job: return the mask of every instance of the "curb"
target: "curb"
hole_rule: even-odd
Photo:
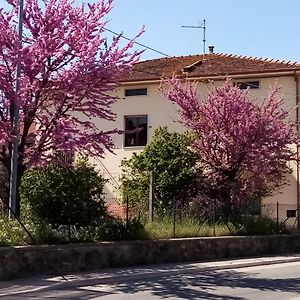
[[[265,258],[238,259],[229,261],[225,261],[203,262],[186,264],[184,268],[179,270],[175,266],[173,270],[163,270],[163,268],[168,267],[169,264],[153,266],[145,273],[141,271],[134,274],[125,274],[109,275],[107,274],[101,277],[101,273],[99,272],[97,277],[87,278],[89,277],[84,278],[68,280],[68,276],[75,277],[71,275],[58,276],[53,279],[60,278],[61,282],[55,282],[47,281],[48,286],[42,286],[35,288],[29,288],[17,291],[0,291],[0,297],[6,296],[10,296],[29,293],[47,291],[53,289],[65,289],[75,287],[80,287],[92,285],[113,283],[118,282],[127,282],[135,280],[145,280],[154,278],[158,276],[164,277],[167,276],[194,274],[200,272],[234,269],[259,266],[287,263],[296,262],[300,262],[300,255],[293,255],[293,256],[284,258],[264,257]],[[113,272],[113,269],[109,269],[110,272]],[[119,271],[124,269],[115,269]],[[244,261],[246,260],[252,260],[250,261]],[[91,273],[85,273],[90,275]]]

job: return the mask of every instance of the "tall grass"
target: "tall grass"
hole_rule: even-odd
[[[132,220],[127,223],[121,220],[115,219],[108,220],[94,226],[79,228],[72,227],[71,230],[64,227],[55,229],[46,224],[37,224],[30,222],[26,222],[26,227],[32,235],[38,244],[53,244],[100,241],[109,240],[158,239],[200,237],[225,236],[232,235],[256,235],[286,233],[288,232],[283,224],[277,224],[276,222],[265,217],[251,217],[245,219],[243,224],[225,224],[219,223],[213,224],[201,222],[196,219],[184,217],[185,218],[177,218],[175,224],[175,234],[174,236],[173,217],[165,217],[161,219],[157,219],[151,223],[147,222],[143,226],[138,220]],[[10,220],[4,215],[0,215],[0,246],[28,245],[34,243],[16,220]]]
[[[216,225],[201,222],[198,220],[190,218],[181,218],[175,220],[175,237],[181,238],[194,237],[224,236],[232,234],[228,228],[225,224],[214,224]],[[174,228],[173,219],[170,217],[165,217],[160,220],[153,221],[152,223],[145,223],[145,229],[147,236],[151,239],[165,239],[174,237]]]
[[[32,243],[32,242],[29,237],[21,226],[18,221],[14,220],[10,220],[6,215],[0,214],[0,246],[7,246],[26,245]],[[29,229],[32,230],[32,228]]]

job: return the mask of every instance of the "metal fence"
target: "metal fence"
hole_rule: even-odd
[[[241,216],[266,216],[274,220],[279,225],[284,224],[289,231],[300,232],[299,219],[299,210],[296,204],[268,203],[264,203],[260,205],[251,203],[248,203],[241,214]],[[128,220],[134,218],[134,217],[138,218],[141,216],[139,210],[134,205],[131,201],[123,201],[123,203],[120,203],[120,199],[110,199],[107,204],[109,214],[120,218],[124,220]],[[213,201],[211,204],[210,210],[206,216],[203,220],[211,224],[217,223],[221,218],[219,214],[217,209],[213,207]],[[168,213],[170,220],[173,219],[172,222],[179,220],[184,213],[178,208],[174,208],[174,210]],[[143,211],[142,215],[146,221],[155,221],[155,215],[153,218],[153,210],[152,213],[152,217],[150,210],[147,211],[148,207]],[[175,229],[175,223],[174,224]]]
[[[299,210],[296,204],[284,204],[280,203],[276,202],[278,203],[264,203],[261,207],[261,214],[271,218],[277,221],[278,224],[282,223],[286,225],[286,227],[292,230],[299,231]]]

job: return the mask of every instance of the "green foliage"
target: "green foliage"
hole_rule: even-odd
[[[9,175],[6,168],[3,164],[4,163],[0,163],[0,211],[4,211],[8,204],[8,200],[9,184]]]
[[[52,227],[56,227],[60,225],[65,225],[86,226],[99,219],[105,215],[106,211],[102,195],[105,181],[85,160],[79,162],[73,167],[66,167],[54,165],[39,169],[31,169],[27,170],[22,178],[21,189],[22,207],[29,217],[36,221],[41,220],[52,225]]]
[[[168,211],[172,206],[173,200],[177,200],[177,207],[181,207],[185,205],[187,200],[194,192],[194,186],[195,180],[201,171],[196,167],[197,155],[189,149],[194,137],[188,133],[170,133],[165,126],[156,130],[151,142],[145,148],[140,154],[134,154],[132,158],[122,161],[123,173],[123,192],[125,196],[128,196],[131,201],[138,205],[141,209],[146,208],[148,202],[150,173],[153,172],[154,176],[155,198],[154,207],[158,213]]]
[[[274,220],[265,216],[248,216],[243,219],[239,229],[240,234],[251,235],[258,235],[281,234],[287,233],[289,232],[284,224],[282,223],[276,224],[278,223]]]
[[[213,236],[214,232],[216,236],[225,236],[231,234],[228,228],[225,224],[219,223],[215,224],[215,226],[212,224],[200,222],[199,219],[193,218],[188,218],[184,217],[182,218],[177,218],[175,225],[175,237],[179,238],[198,237]],[[173,238],[174,236],[173,221],[171,217],[163,217],[162,219],[154,221],[155,222],[145,224],[145,230],[149,238],[156,239]]]
[[[119,219],[107,218],[101,222],[91,225],[83,227],[60,225],[55,228],[48,224],[42,223],[33,223],[27,220],[25,225],[33,237],[37,244],[60,244],[85,242],[108,241],[128,240],[137,239],[144,239],[148,237],[142,224],[137,219],[129,220],[127,223]],[[22,227],[17,220],[10,220],[4,215],[0,215],[0,246],[13,246],[33,244],[33,242]]]
[[[112,218],[106,218],[100,222],[95,224],[83,227],[61,225],[54,229],[49,225],[41,223],[37,223],[27,222],[25,225],[32,235],[38,244],[57,244],[102,241],[111,241],[145,239],[160,239],[173,238],[173,220],[168,216],[150,223],[143,225],[136,219],[130,220],[127,223],[121,220]],[[265,217],[249,217],[244,219],[244,223],[240,224],[232,224],[216,223],[215,225],[201,222],[196,218],[176,218],[175,234],[177,238],[194,237],[213,236],[215,231],[215,236],[242,235],[260,235],[289,233],[283,224],[277,226],[276,222]],[[0,246],[11,246],[32,244],[32,240],[28,236],[20,225],[16,220],[9,220],[5,215],[0,215]]]
[[[0,246],[4,246],[25,245],[31,242],[29,238],[16,220],[9,220],[8,217],[1,213],[0,218]]]
[[[57,244],[69,243],[84,242],[109,241],[129,240],[136,239],[141,239],[145,238],[145,234],[143,225],[136,219],[130,220],[126,223],[125,221],[118,219],[108,217],[99,222],[83,227],[73,226],[69,226],[61,225],[54,229],[49,226],[44,226],[43,225],[43,230],[36,230],[36,238],[40,244],[46,243]],[[42,227],[37,226],[37,228],[42,228]]]
[[[98,233],[96,232],[96,239],[113,241],[122,240],[127,240],[146,239],[147,235],[142,224],[139,220],[134,218],[126,222],[122,220],[118,219],[111,218],[106,221],[106,223],[100,227]]]

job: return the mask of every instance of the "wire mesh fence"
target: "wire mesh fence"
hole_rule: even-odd
[[[123,201],[110,199],[108,206],[108,210],[109,214],[127,221],[133,218],[142,219],[144,223],[152,223],[164,222],[165,227],[166,220],[170,225],[168,230],[170,231],[170,236],[178,236],[177,234],[180,226],[188,219],[193,221],[193,226],[197,225],[194,221],[198,220],[200,228],[204,223],[209,225],[211,231],[210,235],[216,235],[216,231],[220,224],[225,224],[224,219],[224,215],[222,215],[222,210],[213,202],[205,213],[202,211],[195,211],[190,214],[192,210],[185,210],[175,205],[163,214],[158,215],[156,212],[153,212],[153,205],[146,205],[142,209],[136,205],[133,201],[128,201],[128,199],[123,199]],[[294,204],[249,202],[245,204],[243,208],[240,209],[236,216],[231,217],[232,219],[241,220],[243,221],[250,217],[258,218],[260,216],[267,217],[277,223],[278,227],[278,232],[275,229],[274,233],[279,233],[282,225],[290,231],[295,232],[299,232],[298,218],[299,210],[296,204]]]
[[[280,223],[285,224],[286,227],[294,231],[299,230],[299,223],[298,225],[299,219],[299,209],[296,204],[288,204],[282,203],[276,202],[278,203],[266,203],[262,204],[261,209],[261,214],[275,220],[279,225]]]

